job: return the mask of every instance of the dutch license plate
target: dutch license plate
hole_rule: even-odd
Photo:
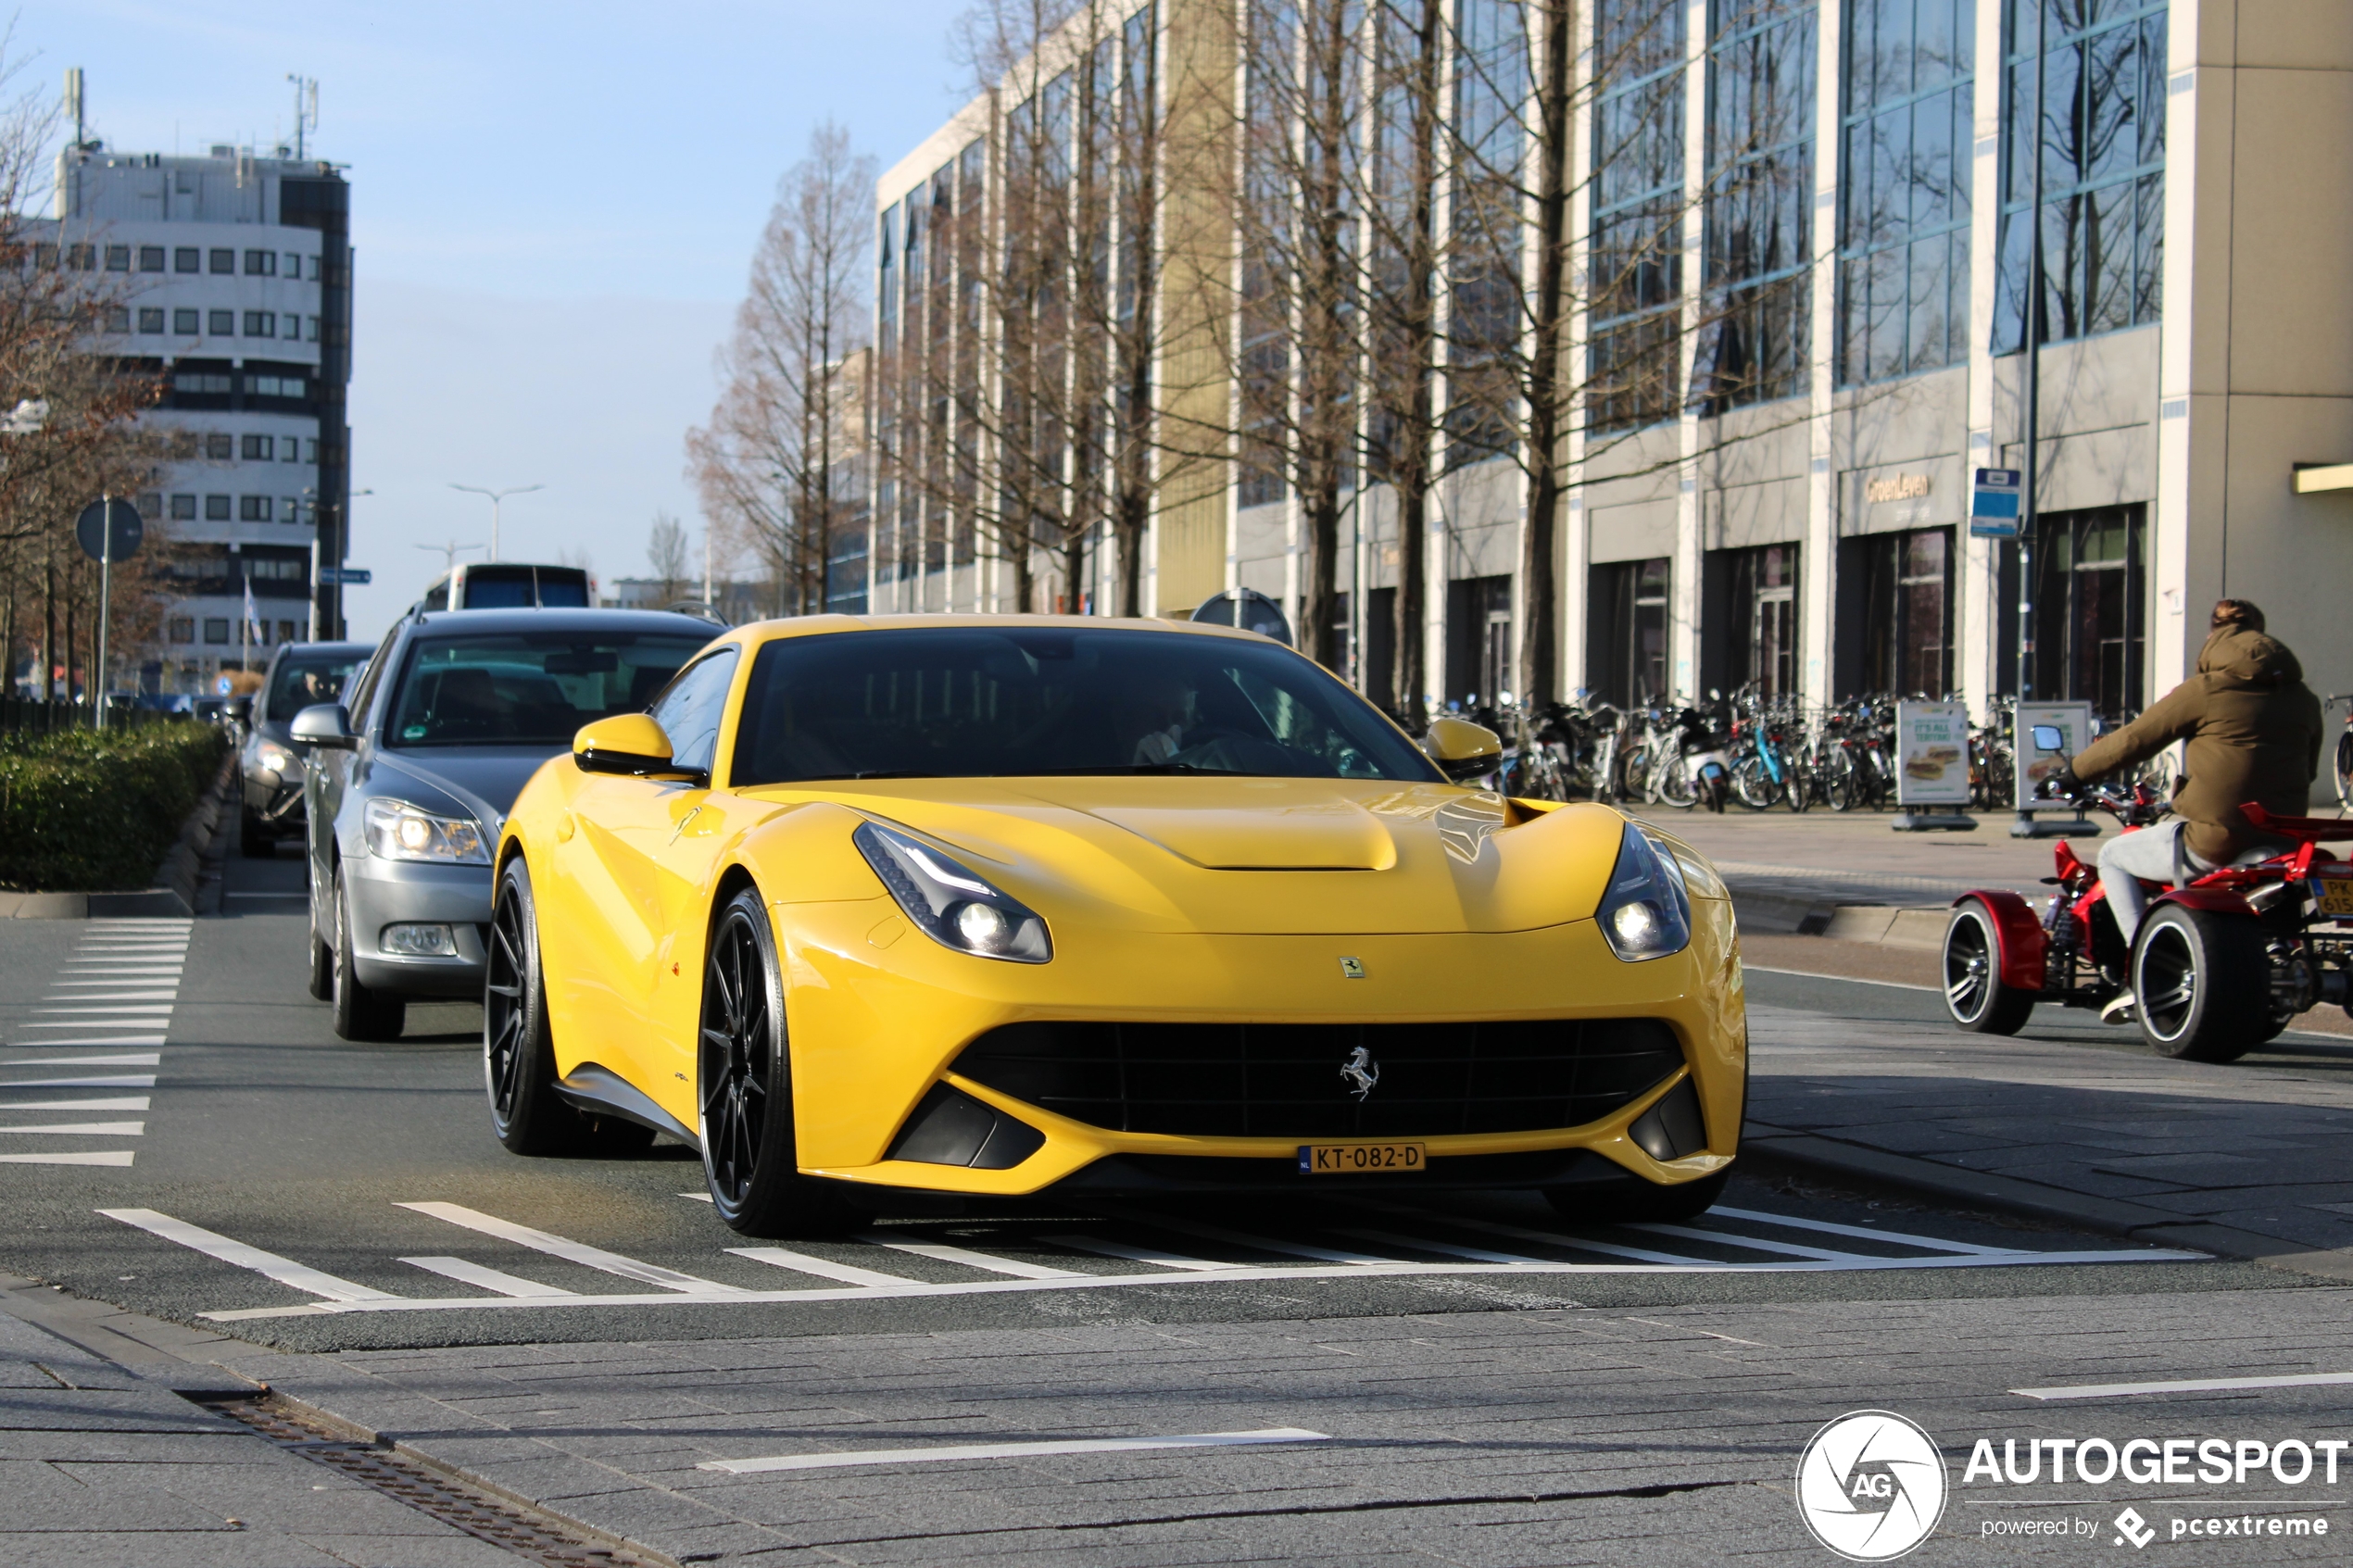
[[[1418,1142],[1356,1144],[1325,1144],[1300,1146],[1298,1152],[1299,1171],[1309,1174],[1422,1172],[1427,1166],[1426,1146]]]
[[[2353,918],[2353,878],[2333,877],[2313,878],[2320,913],[2332,918]]]

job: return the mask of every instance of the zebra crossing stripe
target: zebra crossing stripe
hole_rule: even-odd
[[[359,1285],[161,1213],[146,1209],[99,1209],[101,1214],[239,1267],[248,1269],[312,1296],[337,1302],[387,1301],[396,1299],[387,1293]]]

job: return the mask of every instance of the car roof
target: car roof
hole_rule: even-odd
[[[1258,633],[1206,622],[1178,621],[1149,617],[1114,617],[1050,614],[912,613],[905,614],[824,614],[749,622],[725,633],[726,639],[756,644],[778,638],[841,633],[924,629],[1008,630],[1024,627],[1049,627],[1099,631],[1122,630],[1243,640],[1282,646]]]
[[[518,608],[426,611],[410,615],[406,625],[413,638],[431,638],[442,635],[497,634],[514,633],[586,633],[609,634],[690,634],[708,642],[717,633],[711,622],[692,617],[664,612],[611,609]]]
[[[375,644],[352,641],[321,641],[282,644],[273,657],[280,659],[292,657],[321,656],[333,658],[345,656],[364,657],[374,650]]]

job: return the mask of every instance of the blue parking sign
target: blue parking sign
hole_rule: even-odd
[[[2021,473],[2017,470],[1981,468],[1975,470],[1969,520],[1969,532],[1972,536],[2013,539],[2019,536],[2020,522]]]

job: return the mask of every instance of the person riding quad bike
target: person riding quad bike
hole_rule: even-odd
[[[2323,725],[2321,701],[2303,683],[2301,666],[2291,650],[2265,633],[2263,613],[2248,600],[2224,599],[2216,604],[2195,674],[2129,724],[2093,742],[2050,781],[2051,794],[2073,794],[2081,784],[2140,764],[2177,741],[2185,741],[2184,772],[2172,800],[2173,817],[2161,824],[2119,834],[2104,843],[2098,857],[2101,888],[2129,951],[2148,900],[2143,881],[2174,885],[2230,864],[2279,852],[2284,846],[2255,830],[2239,809],[2251,801],[2273,815],[2301,816],[2319,766]],[[2129,987],[2108,1002],[2101,1014],[2108,1022],[2132,1022],[2137,1002]]]

